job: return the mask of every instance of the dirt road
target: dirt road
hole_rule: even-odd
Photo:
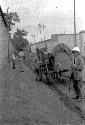
[[[35,77],[32,71],[32,70],[25,66],[24,67],[24,72],[20,72],[19,69],[19,64],[17,64],[17,69],[13,70],[12,71],[12,66],[11,64],[9,65],[10,64],[6,65],[0,74],[0,115],[0,119],[1,125],[69,125],[67,124],[74,125],[80,125],[84,122],[77,112],[74,112],[66,106],[64,102],[62,101],[58,92],[55,93],[54,90],[53,90],[42,82],[37,82],[35,81]]]

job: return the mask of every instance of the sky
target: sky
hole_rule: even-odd
[[[9,12],[14,11],[12,12],[17,12],[21,20],[19,24],[18,23],[14,29],[14,32],[17,27],[23,29],[27,31],[28,31],[27,40],[28,38],[29,42],[37,42],[41,40],[41,38],[44,39],[44,35],[45,35],[45,39],[49,39],[51,35],[52,34],[69,33],[73,33],[74,31],[74,0],[0,0],[0,4],[1,6],[3,11],[6,12],[8,6],[9,8]],[[77,33],[81,31],[81,30],[85,30],[85,14],[84,16],[85,8],[85,0],[75,0],[76,2],[76,29]],[[40,35],[40,30],[38,27],[39,22],[40,24],[44,24],[45,26],[44,31],[43,29]],[[35,35],[35,39],[31,36]]]

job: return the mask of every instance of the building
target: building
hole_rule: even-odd
[[[68,45],[67,46],[71,49],[75,46],[74,38],[74,34],[52,34],[51,37],[52,38],[38,43],[36,43],[31,45],[31,51],[35,53],[37,46],[40,50],[40,48],[48,46],[47,47],[48,52],[52,52],[55,46],[60,43],[64,43]],[[77,34],[76,35],[76,39],[77,45],[80,49],[82,55],[84,56],[85,54],[85,45],[84,47],[85,43],[85,31],[82,31]]]
[[[0,70],[6,62],[7,61],[8,51],[8,34],[6,21],[5,21],[3,13],[1,7],[0,8]]]

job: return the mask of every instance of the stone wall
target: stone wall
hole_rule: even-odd
[[[6,60],[8,53],[8,34],[7,29],[5,25],[1,15],[0,16],[0,70],[3,66],[5,62],[6,64]]]

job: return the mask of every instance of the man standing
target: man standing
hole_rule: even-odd
[[[80,55],[80,49],[78,47],[74,47],[72,51],[73,54],[72,59],[72,74],[73,86],[75,93],[76,97],[73,99],[79,99],[80,96],[81,98],[81,94],[82,80],[82,72],[84,63],[83,59]]]
[[[42,79],[42,67],[43,63],[42,59],[42,55],[39,49],[37,47],[36,51],[36,55],[35,66],[35,73],[36,81],[41,81]]]
[[[23,72],[24,72],[23,68],[23,64],[24,52],[22,48],[21,49],[19,53],[20,65],[20,71]]]
[[[42,61],[40,61],[37,59],[36,58],[35,65],[35,73],[36,81],[41,81],[42,79],[42,74],[41,67]]]

